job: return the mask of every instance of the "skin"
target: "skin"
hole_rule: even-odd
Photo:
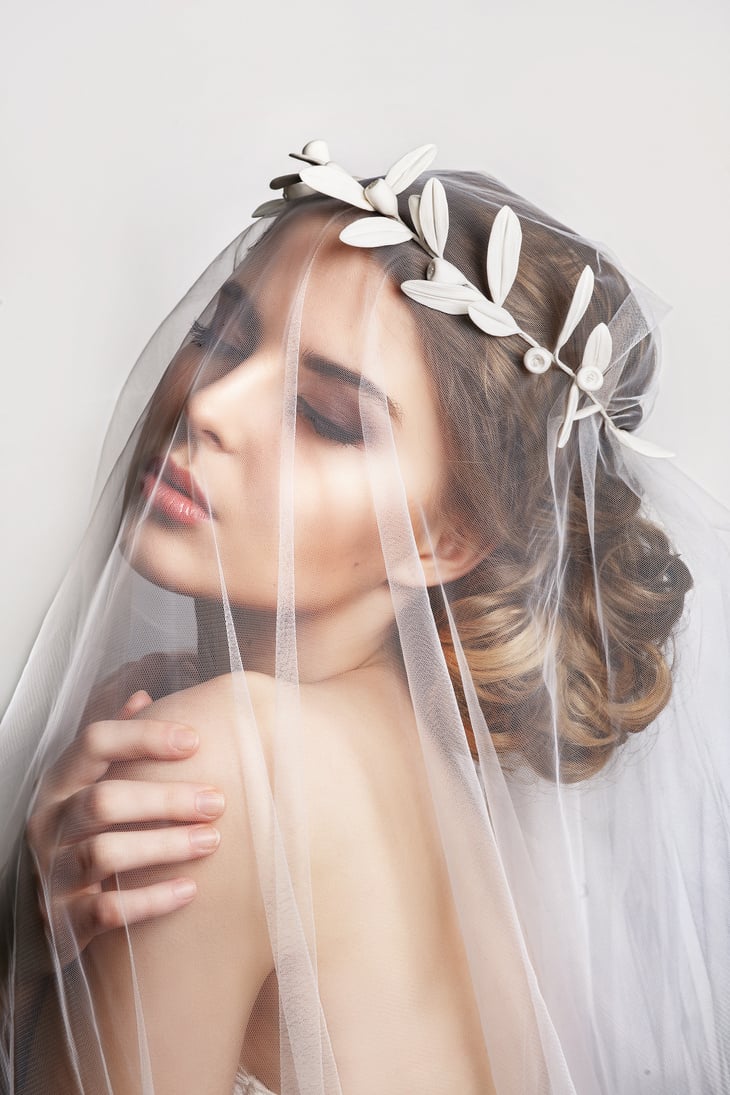
[[[33,852],[39,885],[38,901],[40,916],[47,926],[52,919],[61,956],[71,957],[101,932],[168,913],[192,900],[196,891],[194,881],[184,876],[126,892],[123,903],[117,889],[104,889],[104,883],[117,872],[152,863],[186,861],[215,851],[221,834],[209,822],[221,814],[226,804],[220,790],[200,783],[108,780],[111,766],[143,757],[170,762],[190,757],[199,747],[199,733],[181,723],[134,718],[153,702],[142,689],[132,695],[113,720],[89,723],[43,777],[25,835]],[[40,880],[49,878],[52,869],[68,876],[70,859],[76,859],[73,887],[50,904]],[[177,822],[173,827],[128,831],[108,831],[113,824],[161,821]],[[59,833],[72,834],[63,856],[55,860],[49,854]],[[105,869],[98,869],[102,839],[104,843]],[[64,947],[64,935],[71,936]]]
[[[382,864],[396,853],[375,838],[377,804],[385,793],[397,801],[410,781],[421,787],[397,825],[425,839],[420,884],[444,871],[423,772],[413,763],[416,723],[390,648],[393,608],[374,506],[396,506],[402,484],[420,565],[397,564],[401,582],[450,581],[473,567],[480,558],[461,533],[437,515],[443,470],[442,423],[429,385],[417,332],[399,291],[361,249],[347,247],[314,215],[288,228],[286,248],[240,268],[232,278],[248,291],[257,308],[257,338],[243,362],[222,364],[193,343],[180,350],[182,369],[205,365],[185,408],[184,420],[166,455],[194,476],[213,512],[212,520],[191,525],[170,522],[154,507],[138,505],[125,530],[124,550],[133,567],[159,586],[193,595],[204,619],[219,597],[221,563],[246,673],[213,672],[227,665],[227,643],[213,632],[201,656],[210,680],[152,704],[145,692],[132,697],[118,718],[141,731],[111,749],[115,724],[92,724],[76,747],[76,784],[52,783],[31,834],[40,850],[53,822],[81,830],[85,884],[72,897],[80,944],[87,947],[88,973],[115,1091],[136,1091],[141,1078],[126,1071],[135,1056],[126,1045],[124,992],[129,962],[125,933],[113,931],[124,911],[107,881],[123,861],[132,894],[135,961],[144,997],[165,999],[164,1015],[150,1015],[148,1033],[157,1091],[230,1091],[230,1079],[241,1054],[240,1036],[274,967],[239,774],[231,768],[241,716],[236,678],[242,676],[271,779],[276,606],[280,420],[285,380],[285,323],[314,244],[320,244],[310,271],[301,323],[301,347],[352,369],[383,391],[398,412],[390,422],[384,404],[300,364],[292,491],[298,663],[308,806],[312,824],[310,855],[321,932],[322,994],[343,1017],[348,987],[338,982],[335,954],[345,892],[333,885],[345,862]],[[489,1063],[467,1058],[454,1067],[454,1044],[481,1046],[478,1017],[455,997],[454,982],[443,986],[444,1012],[432,1015],[434,1038],[444,1037],[444,1090],[490,1091]],[[222,789],[227,807],[216,819],[220,845],[191,861],[190,833],[212,831],[193,806],[198,790]],[[457,925],[445,908],[431,920],[421,915],[424,948],[454,948],[449,970],[463,969]],[[201,824],[160,828],[109,842],[108,819],[197,821]],[[249,1043],[243,1056],[265,1081],[275,1086],[273,1025],[258,1047]],[[176,953],[196,953],[197,962],[168,964],[164,914],[176,907]],[[170,767],[172,731],[183,724],[195,725],[200,739]],[[199,896],[184,907],[173,895],[182,859]],[[324,420],[356,435],[362,417],[373,433],[372,447],[335,438]],[[332,834],[343,815],[359,834],[355,846],[333,848]],[[392,1047],[394,1076],[408,1041],[407,1022]],[[184,1046],[167,1052],[165,1029],[185,1030]],[[219,926],[221,908],[230,908],[232,924],[247,923],[246,934]],[[385,1049],[388,1033],[374,1008],[372,1034]],[[362,322],[375,306],[379,322],[374,343]],[[362,1071],[346,1090],[376,1089],[376,1072],[367,1087]],[[323,777],[336,754],[338,794]],[[251,844],[250,871],[241,870],[241,848]],[[198,1023],[190,1029],[190,1000],[198,1002]],[[395,954],[384,963],[383,978],[398,968]],[[413,1028],[414,1061],[424,1032]],[[432,970],[429,985],[407,987],[435,995]],[[130,804],[144,785],[144,810]],[[363,734],[342,734],[363,719]],[[370,739],[368,758],[354,743]],[[90,790],[118,783],[113,794]],[[393,860],[391,874],[409,869]],[[226,999],[225,1017],[213,1004]]]
[[[277,251],[255,277],[245,267],[232,279],[250,292],[256,311],[245,316],[258,335],[242,363],[232,368],[209,357],[186,409],[186,422],[168,453],[170,460],[191,472],[215,514],[212,534],[208,523],[185,527],[154,519],[154,510],[128,528],[125,548],[134,567],[155,583],[206,599],[220,599],[219,557],[248,668],[273,674],[277,579],[279,459],[284,378],[285,323],[313,246],[322,233],[322,220],[313,217],[291,228],[285,252]],[[373,501],[374,490],[383,509],[397,504],[399,486],[387,440],[387,414],[375,400],[365,397],[360,411],[357,390],[301,366],[298,371],[298,411],[292,488],[292,517],[296,531],[294,569],[296,591],[298,668],[301,681],[324,679],[379,658],[394,614]],[[354,371],[381,388],[402,412],[400,422],[391,422],[398,470],[406,489],[409,514],[426,583],[451,579],[475,564],[476,553],[435,515],[444,466],[443,425],[428,384],[417,331],[399,290],[360,249],[345,246],[331,230],[322,242],[309,277],[301,328],[302,358],[309,349]],[[376,435],[366,459],[364,444],[345,444],[320,434],[311,420],[311,411],[357,432],[362,414]],[[376,296],[379,325],[374,342],[366,345],[367,321]],[[403,573],[400,580],[419,584],[423,575]],[[235,324],[229,322],[223,337],[234,340]],[[201,357],[194,345],[183,352]],[[255,633],[255,649],[247,640]]]

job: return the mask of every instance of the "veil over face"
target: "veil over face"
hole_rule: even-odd
[[[407,278],[423,278],[427,260],[414,244],[349,248],[338,234],[357,214],[334,199],[314,195],[250,225],[215,258],[147,343],[119,400],[102,455],[97,506],[69,573],[48,615],[0,730],[0,862],[3,884],[3,1092],[248,1091],[257,1075],[281,1095],[414,1090],[581,1095],[730,1089],[730,674],[730,513],[671,464],[619,445],[594,414],[575,420],[567,445],[557,446],[570,385],[565,373],[526,371],[521,338],[491,338],[463,316],[426,309],[399,289]],[[111,720],[135,688],[147,689],[162,717],[199,721],[211,780],[224,773],[232,821],[224,836],[227,880],[195,906],[83,945],[63,907],[77,868],[67,850],[72,836],[59,824],[41,871],[23,836],[42,779],[91,720]],[[605,322],[614,347],[601,396],[618,426],[632,433],[650,413],[660,372],[659,324],[666,307],[609,253],[481,172],[440,171],[452,215],[446,258],[484,286],[487,239],[498,211],[507,201],[520,218],[524,246],[511,311],[544,346],[556,341],[582,267],[594,270],[595,292],[563,355],[577,369],[593,327]],[[216,988],[215,1038],[201,1034],[183,993],[204,982]],[[173,872],[153,865],[115,876],[121,891]],[[194,947],[180,945],[190,916],[198,917]],[[397,197],[405,217],[413,185]]]

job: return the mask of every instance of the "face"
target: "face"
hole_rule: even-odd
[[[275,247],[249,255],[219,293],[208,332],[183,347],[168,375],[197,375],[173,439],[145,460],[140,481],[141,497],[125,534],[125,552],[137,570],[159,585],[204,598],[221,599],[221,570],[232,605],[273,610],[277,602],[280,480],[284,472],[284,521],[292,520],[296,612],[329,611],[387,583],[375,507],[398,505],[404,490],[410,520],[418,541],[423,529],[421,514],[430,515],[439,496],[444,458],[439,421],[415,324],[398,288],[365,250],[345,245],[322,219],[309,216],[289,225]],[[301,305],[301,326],[298,342],[286,326]],[[304,298],[295,299],[309,264]]]

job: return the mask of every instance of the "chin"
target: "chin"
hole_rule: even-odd
[[[236,574],[226,560],[222,545],[220,565],[213,537],[209,529],[183,529],[156,516],[138,514],[131,517],[122,534],[120,546],[124,557],[132,569],[147,580],[164,589],[190,597],[219,602],[223,600],[222,582],[229,601],[234,608],[275,613],[278,586],[276,573],[268,569],[264,573],[262,553],[253,558],[237,558]]]
[[[220,597],[220,592],[214,546],[209,536],[204,542],[162,518],[146,514],[131,516],[121,536],[121,552],[130,566],[145,579],[165,589],[190,596],[208,597],[213,596]]]

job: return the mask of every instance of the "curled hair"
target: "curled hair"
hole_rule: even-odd
[[[443,511],[488,552],[470,572],[446,587],[449,604],[489,733],[505,767],[525,761],[541,775],[571,783],[599,772],[618,746],[653,722],[671,695],[674,635],[693,578],[660,526],[642,511],[642,498],[621,473],[620,456],[600,428],[595,473],[584,483],[579,450],[579,428],[596,428],[598,416],[575,424],[567,445],[555,455],[561,494],[556,500],[556,475],[551,473],[546,435],[550,412],[562,414],[570,380],[557,368],[535,376],[521,362],[527,346],[521,337],[486,337],[465,315],[447,316],[404,297],[417,321],[439,409],[446,423],[447,479],[442,500]],[[523,237],[519,268],[508,305],[517,322],[543,345],[554,346],[581,271],[586,263],[596,269],[596,249],[489,177],[472,173],[438,172],[447,192],[450,221],[445,256],[486,293],[486,244],[495,214],[506,201],[520,215]],[[632,430],[643,420],[642,404],[657,374],[659,343],[651,331],[630,348],[606,408],[618,426]],[[563,350],[565,360],[579,365],[588,334],[597,323],[613,317],[632,292],[622,274],[602,255],[590,306]],[[431,604],[472,754],[478,753],[441,587],[430,588]],[[396,281],[424,277],[427,258],[415,244],[373,250]],[[408,219],[407,196],[422,189],[423,177],[399,198],[403,218]],[[544,651],[552,653],[552,687],[548,687]]]

